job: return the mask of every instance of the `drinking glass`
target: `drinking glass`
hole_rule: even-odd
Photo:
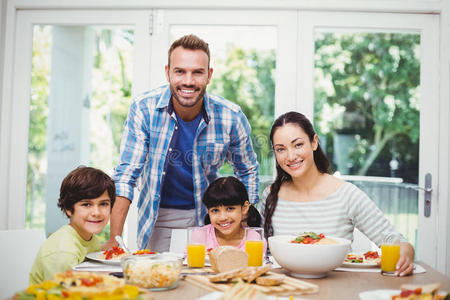
[[[384,275],[391,275],[391,276],[395,275],[396,270],[396,266],[400,256],[400,245],[398,244],[382,244],[381,247],[381,274]]]
[[[206,233],[206,229],[199,227],[189,227],[187,230],[187,261],[189,267],[197,267],[202,268],[205,264],[205,253]]]
[[[245,230],[245,250],[248,255],[248,266],[262,266],[263,260],[263,228],[257,227],[246,227]]]

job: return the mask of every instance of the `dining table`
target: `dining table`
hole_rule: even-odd
[[[446,276],[424,263],[420,262],[415,262],[426,270],[426,272],[402,277],[381,275],[381,272],[358,272],[332,271],[328,273],[326,277],[314,279],[300,279],[314,284],[319,287],[318,293],[305,295],[295,295],[293,299],[360,299],[359,294],[364,291],[383,290],[390,289],[399,290],[401,285],[406,284],[417,284],[440,283],[440,291],[445,292],[450,292],[450,277]],[[180,280],[178,287],[174,289],[170,290],[152,293],[155,300],[165,300],[198,299],[214,291],[193,284],[185,280]],[[271,271],[288,275],[290,274],[283,268],[276,268]]]
[[[419,284],[440,283],[440,292],[445,293],[450,292],[450,277],[446,276],[423,262],[416,262],[416,264],[424,268],[425,272],[402,277],[381,275],[381,272],[362,272],[334,271],[328,272],[326,276],[321,278],[311,279],[302,278],[299,279],[318,286],[318,292],[313,294],[297,295],[293,295],[294,299],[360,299],[359,294],[366,291],[389,290],[399,290],[401,285],[406,284]],[[193,284],[184,277],[179,282],[177,287],[170,290],[152,292],[152,296],[154,300],[193,300],[203,298],[203,300],[213,299],[206,296],[214,292],[212,289]],[[281,268],[274,268],[270,271],[290,276],[287,270]],[[190,270],[185,266],[184,271]]]

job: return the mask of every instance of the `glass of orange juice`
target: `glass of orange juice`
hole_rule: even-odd
[[[248,255],[248,266],[262,266],[263,262],[263,228],[257,227],[246,227],[245,230],[245,250]]]
[[[205,264],[205,255],[206,229],[199,227],[189,227],[187,230],[187,261],[189,267],[197,267],[202,268]]]
[[[382,244],[381,247],[381,274],[386,275],[391,275],[391,276],[395,275],[396,270],[396,266],[400,256],[400,246],[397,242],[397,244]]]

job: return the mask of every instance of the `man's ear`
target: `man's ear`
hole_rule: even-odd
[[[66,215],[70,217],[69,218],[72,216],[72,212],[69,210],[65,210]]]
[[[169,66],[167,65],[165,65],[165,73],[167,81],[169,82]]]
[[[208,77],[207,84],[209,84],[212,77],[213,72],[213,68],[209,68],[208,71]]]

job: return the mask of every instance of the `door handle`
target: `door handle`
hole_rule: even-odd
[[[430,217],[431,213],[431,194],[433,190],[432,187],[432,176],[430,173],[426,173],[425,176],[425,187],[416,186],[412,186],[408,188],[420,191],[424,191],[424,216],[426,217]]]
[[[431,213],[431,203],[432,183],[432,175],[429,173],[428,172],[425,176],[425,187],[424,192],[425,190],[424,197],[424,216],[426,217],[430,217]]]

